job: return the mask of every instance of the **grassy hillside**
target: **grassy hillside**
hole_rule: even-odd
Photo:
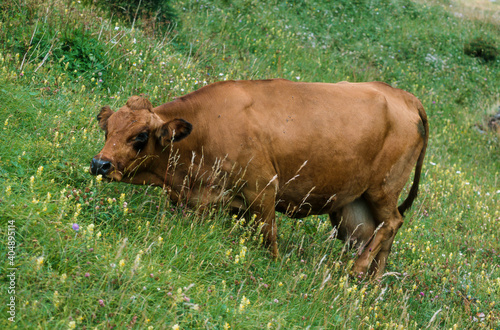
[[[475,41],[500,47],[500,26],[496,20],[480,20],[454,14],[445,0],[428,5],[408,0],[376,1],[239,1],[177,1],[172,4],[177,14],[176,25],[159,29],[139,18],[134,27],[110,13],[72,1],[53,0],[47,5],[35,0],[0,3],[0,237],[2,297],[0,327],[13,326],[8,317],[14,317],[17,328],[79,329],[132,328],[143,329],[198,328],[221,329],[360,328],[389,329],[444,328],[449,329],[500,328],[500,151],[499,136],[487,129],[486,120],[500,105],[500,54],[489,60],[464,54]],[[101,182],[87,172],[90,160],[103,147],[104,137],[94,117],[101,106],[120,107],[131,94],[146,93],[155,106],[216,80],[275,78],[322,82],[380,80],[413,93],[422,100],[430,119],[431,135],[419,195],[396,238],[386,275],[377,282],[348,276],[354,256],[341,242],[330,238],[331,227],[326,216],[312,217],[298,221],[278,217],[280,259],[273,262],[259,241],[237,220],[217,209],[203,219],[182,207],[174,208],[160,188]],[[15,316],[8,314],[13,296]]]

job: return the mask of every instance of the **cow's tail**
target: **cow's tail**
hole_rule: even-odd
[[[398,210],[402,217],[404,215],[405,211],[410,208],[418,193],[418,188],[424,159],[428,143],[429,131],[428,118],[422,105],[419,101],[417,106],[422,123],[423,127],[423,131],[421,133],[424,140],[424,143],[416,164],[413,182],[408,196],[401,205],[398,206]]]

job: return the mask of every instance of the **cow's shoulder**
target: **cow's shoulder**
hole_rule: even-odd
[[[268,92],[274,89],[286,89],[288,85],[295,84],[291,81],[286,79],[277,78],[279,79],[249,80],[228,80],[216,82],[205,86],[195,91],[176,99],[177,101],[192,102],[203,102],[209,99],[213,101],[222,98],[227,102],[231,99],[240,100],[240,103],[251,103],[250,99],[260,94]]]

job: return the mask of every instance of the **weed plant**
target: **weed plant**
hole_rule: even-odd
[[[203,328],[215,329],[296,328],[410,329],[425,328],[465,329],[500,328],[500,209],[500,148],[498,135],[475,128],[499,106],[499,58],[487,61],[464,54],[464,46],[479,35],[499,46],[499,24],[460,17],[438,5],[431,6],[407,0],[379,1],[178,1],[172,4],[182,28],[166,30],[161,35],[117,19],[103,9],[73,1],[54,0],[48,5],[38,0],[24,0],[0,4],[0,239],[2,292],[0,328],[86,329],[93,328],[180,329]],[[218,80],[272,78],[280,77],[296,81],[358,81],[381,80],[414,93],[423,101],[431,126],[430,142],[419,196],[396,237],[386,273],[380,281],[350,277],[348,273],[356,254],[333,237],[328,218],[318,215],[297,221],[278,215],[280,259],[272,261],[257,235],[251,235],[241,221],[216,208],[202,218],[181,205],[174,207],[160,188],[103,182],[87,173],[90,161],[105,141],[94,117],[101,106],[120,107],[131,94],[146,93],[155,106]],[[9,298],[15,296],[15,324],[9,320]],[[15,268],[15,293],[9,293],[11,268]],[[9,237],[15,235],[15,256],[9,255]]]

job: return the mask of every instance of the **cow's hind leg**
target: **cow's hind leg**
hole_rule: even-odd
[[[379,227],[374,237],[355,262],[352,271],[355,274],[366,274],[370,266],[370,270],[375,277],[380,277],[383,273],[392,245],[395,235],[402,224],[403,220],[397,209],[397,195],[388,195],[382,194],[382,196],[372,196],[368,195],[367,198],[371,204],[371,209],[376,223]]]
[[[392,245],[396,234],[403,222],[403,218],[399,211],[397,206],[398,198],[412,171],[413,167],[420,155],[423,142],[419,139],[415,139],[415,145],[406,147],[406,151],[401,153],[397,159],[387,157],[398,153],[394,146],[398,146],[398,141],[386,141],[387,145],[391,147],[391,152],[385,153],[386,157],[380,157],[380,162],[375,167],[385,169],[389,169],[389,172],[379,171],[379,176],[373,180],[373,184],[363,195],[370,207],[377,230],[374,237],[355,262],[352,271],[354,273],[367,273],[369,267],[375,277],[379,277],[383,274]]]

